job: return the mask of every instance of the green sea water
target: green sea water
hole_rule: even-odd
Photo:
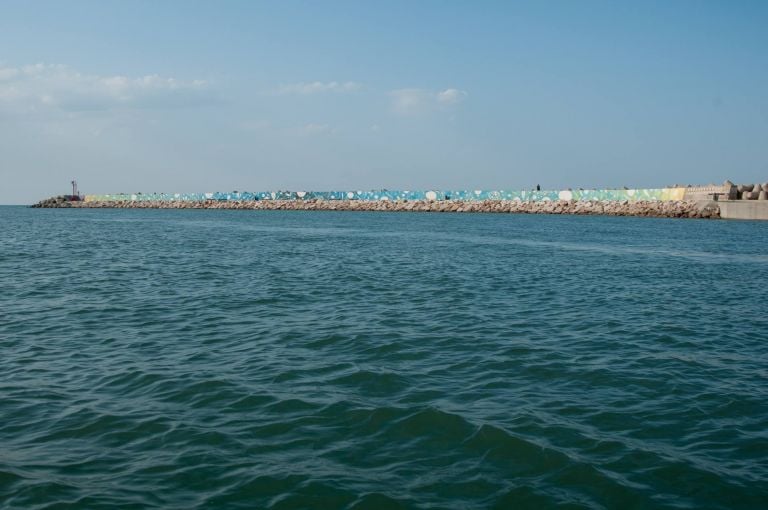
[[[155,210],[44,210],[0,206],[0,508],[8,508],[570,508],[767,508],[768,494],[768,223],[598,217],[273,211]]]

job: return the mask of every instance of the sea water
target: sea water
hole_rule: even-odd
[[[768,223],[601,217],[270,211],[161,210],[40,210],[2,206],[0,218],[0,508],[524,508],[766,508],[768,496]]]

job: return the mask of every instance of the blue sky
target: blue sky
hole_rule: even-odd
[[[768,2],[394,2],[155,2],[126,1],[0,2],[0,203],[26,203],[66,191],[70,178],[77,178],[84,193],[159,191],[175,192],[292,189],[412,189],[477,188],[658,187],[677,183],[768,182]]]

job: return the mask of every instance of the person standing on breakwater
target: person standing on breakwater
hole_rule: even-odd
[[[541,189],[539,184],[537,184],[536,187],[536,191],[540,191]]]

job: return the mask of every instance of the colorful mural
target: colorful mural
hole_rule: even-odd
[[[634,201],[639,200],[658,201],[683,200],[685,188],[673,188],[643,189],[608,189],[548,191],[506,190],[458,190],[436,191],[395,191],[389,190],[367,191],[292,191],[208,193],[150,193],[86,195],[85,202],[101,201],[105,202],[120,201],[204,201],[208,200],[221,201],[284,200],[336,200],[389,201],[442,200],[473,201],[496,200],[535,201],[573,200],[582,201]]]

